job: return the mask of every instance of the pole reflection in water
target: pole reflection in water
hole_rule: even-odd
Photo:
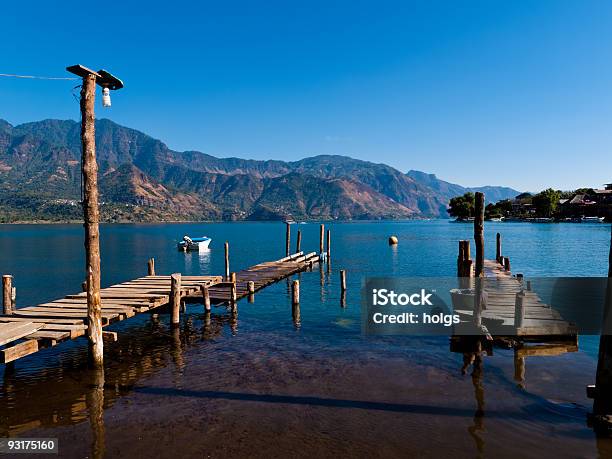
[[[213,315],[209,314],[191,314],[185,319],[182,328],[171,329],[168,315],[153,316],[139,324],[134,324],[122,329],[120,336],[130,336],[126,339],[105,346],[105,373],[93,372],[87,368],[87,342],[74,341],[72,350],[65,350],[60,354],[51,354],[44,360],[34,360],[19,362],[14,373],[3,371],[0,392],[0,437],[23,436],[33,429],[75,425],[89,421],[92,434],[92,457],[103,457],[105,452],[103,407],[108,409],[121,397],[130,393],[133,387],[159,370],[173,363],[179,376],[185,367],[184,352],[189,345],[196,345],[203,340],[211,340],[221,335],[224,325],[230,325],[236,334],[237,316]]]
[[[483,375],[483,358],[482,343],[477,340],[475,352],[467,352],[463,353],[463,365],[460,371],[464,376],[471,365],[472,371],[471,376],[476,404],[476,409],[473,420],[473,424],[467,428],[469,435],[473,438],[480,457],[483,454],[485,442],[480,433],[484,431],[484,416],[485,410]]]
[[[292,305],[292,317],[294,326],[297,331],[301,328],[301,318],[300,307],[299,303],[296,303]]]
[[[104,457],[105,453],[105,436],[104,413],[104,392],[105,378],[104,369],[89,370],[89,383],[90,389],[86,394],[86,402],[92,434],[91,456],[95,459],[100,459]]]
[[[514,380],[518,383],[517,386],[521,389],[525,389],[525,357],[520,357],[516,349],[514,351],[514,369],[515,367]]]

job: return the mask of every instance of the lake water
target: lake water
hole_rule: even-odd
[[[441,221],[326,223],[332,231],[332,268],[301,273],[301,324],[297,328],[292,320],[288,281],[282,281],[257,293],[255,303],[239,302],[237,320],[218,307],[206,325],[201,305],[189,305],[177,334],[168,327],[169,317],[144,314],[112,326],[120,340],[105,347],[105,390],[99,391],[86,367],[86,340],[82,338],[18,361],[13,372],[3,372],[0,436],[59,437],[61,454],[68,457],[138,455],[197,457],[207,454],[214,456],[376,456],[543,457],[612,457],[610,440],[597,439],[585,421],[591,405],[584,388],[595,381],[597,337],[580,337],[580,351],[559,356],[527,358],[524,382],[515,382],[513,351],[498,349],[483,361],[482,370],[461,374],[462,354],[450,353],[448,337],[363,337],[360,332],[360,287],[364,276],[455,276],[458,239],[471,239],[472,226]],[[230,241],[231,271],[284,256],[285,225],[278,223],[216,223],[202,224],[103,225],[101,229],[103,287],[146,274],[146,259],[155,256],[157,273],[223,274],[223,241]],[[18,307],[40,303],[79,291],[83,276],[83,228],[79,225],[0,225],[0,272],[14,274]],[[607,276],[610,226],[601,224],[548,224],[486,223],[486,258],[495,257],[495,232],[503,233],[503,253],[511,258],[513,271],[530,276]],[[174,245],[184,234],[213,237],[210,252],[179,253]],[[297,228],[303,232],[302,247],[306,252],[318,250],[319,225],[292,225],[293,247]],[[348,290],[345,309],[340,306],[339,269],[347,269]],[[399,246],[389,248],[386,238],[393,234],[399,237]]]

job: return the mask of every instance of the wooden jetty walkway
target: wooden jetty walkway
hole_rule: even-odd
[[[480,317],[481,322],[490,335],[497,337],[514,337],[518,339],[541,340],[558,339],[576,341],[577,327],[563,318],[559,312],[541,300],[537,293],[533,292],[520,275],[516,277],[500,263],[494,260],[484,260],[483,270],[482,285],[484,292]],[[473,334],[473,329],[476,304],[473,308],[455,307],[455,313],[459,314],[463,323],[456,327],[455,335]],[[473,289],[476,280],[472,279],[470,285]]]
[[[16,309],[10,314],[0,315],[0,363],[7,363],[34,353],[43,348],[84,335],[87,328],[87,294],[82,292],[68,295],[61,299],[33,306]],[[181,276],[178,298],[182,301],[203,301],[202,293],[205,287],[208,291],[211,303],[218,305],[235,301],[295,273],[306,270],[319,260],[319,254],[299,252],[275,261],[261,263],[236,273],[232,273],[229,280],[219,276]],[[150,275],[114,285],[100,290],[102,306],[102,327],[114,323],[173,303],[172,276]],[[107,337],[116,339],[116,334],[105,332]]]

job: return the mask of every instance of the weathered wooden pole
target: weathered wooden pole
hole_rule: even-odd
[[[178,326],[180,322],[180,306],[181,284],[181,273],[175,273],[171,275],[171,291],[170,295],[171,313],[171,325],[174,327]]]
[[[319,254],[322,256],[324,252],[324,242],[325,226],[326,225],[322,224],[320,226],[320,237]]]
[[[291,234],[290,223],[288,222],[286,222],[286,256],[289,256],[290,254],[290,232]]]
[[[464,267],[465,256],[464,251],[464,247],[463,240],[459,240],[458,250],[457,265],[457,276],[460,277],[464,277],[463,271]]]
[[[210,295],[208,287],[203,284],[199,286],[202,294],[205,312],[210,312],[211,310],[211,306]]]
[[[81,287],[83,292],[87,292],[87,280],[86,280],[81,283]]]
[[[236,273],[234,272],[233,271],[230,275],[230,282],[235,283],[236,283]]]
[[[99,216],[97,175],[98,169],[96,158],[94,105],[96,89],[96,75],[88,74],[83,77],[80,102],[81,116],[82,165],[83,195],[83,205],[85,236],[85,247],[86,261],[85,266],[87,277],[87,333],[89,345],[89,355],[91,363],[94,368],[103,368],[103,347],[101,313],[100,278]]]
[[[496,260],[499,264],[502,254],[502,247],[501,234],[498,232],[496,235]]]
[[[346,281],[346,271],[344,270],[340,270],[340,276],[341,292],[345,292],[347,288]]]
[[[503,257],[504,263],[503,262],[504,269],[506,272],[510,272],[511,270],[510,260],[509,257]]]
[[[255,295],[255,285],[254,281],[248,281],[247,285],[248,297],[248,301],[249,303],[253,303],[255,298],[254,293]]]
[[[293,305],[301,303],[300,302],[300,285],[299,280],[294,280],[292,283],[292,303]]]
[[[3,314],[8,315],[13,314],[12,286],[12,279],[13,279],[12,275],[2,275],[3,295]]]
[[[476,261],[475,276],[479,277],[483,276],[484,270],[484,207],[485,198],[483,192],[475,192],[475,210],[474,231],[474,235],[476,250]]]
[[[229,258],[229,242],[226,241],[224,245],[225,255],[225,280],[229,280],[230,273]]]
[[[328,229],[327,232],[327,246],[326,251],[327,261],[330,262],[331,254],[331,230]]]
[[[301,250],[301,242],[302,234],[300,230],[297,231],[296,249],[296,253],[299,253]]]
[[[234,280],[232,281],[230,289],[230,304],[232,312],[233,313],[237,312],[237,285],[235,279],[235,277],[233,277]]]
[[[67,67],[68,71],[82,77],[82,83],[80,97],[82,158],[81,162],[84,224],[85,230],[85,251],[86,257],[85,270],[87,281],[87,334],[88,338],[90,363],[96,369],[103,368],[103,346],[101,316],[100,280],[99,216],[97,175],[98,169],[96,158],[95,133],[95,114],[94,109],[96,84],[103,87],[107,98],[109,90],[121,89],[123,85],[122,81],[105,71],[95,72],[80,65]]]
[[[525,315],[525,303],[524,305],[525,293],[522,291],[516,293],[515,300],[515,310],[514,325],[517,330],[523,326]]]
[[[148,275],[151,276],[155,276],[155,260],[154,258],[150,258],[148,261]]]
[[[595,425],[596,429],[600,427],[605,431],[612,427],[612,421],[609,420],[612,413],[612,315],[612,226],[611,229],[611,239],[609,253],[609,267],[604,309],[602,328],[599,346],[598,363],[597,367],[593,411],[595,418],[595,422],[603,425]]]

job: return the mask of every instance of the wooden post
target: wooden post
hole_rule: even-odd
[[[297,233],[296,251],[296,253],[299,253],[301,250],[301,239],[302,235],[300,230],[298,230]]]
[[[171,313],[171,325],[175,327],[179,325],[180,319],[180,305],[181,283],[181,273],[175,273],[171,275],[171,291],[170,295]]]
[[[459,240],[458,252],[457,263],[457,276],[460,277],[464,277],[463,272],[464,263],[465,259],[464,248],[463,240]]]
[[[327,232],[327,251],[326,253],[327,255],[327,259],[328,263],[330,261],[331,249],[331,230],[328,229]]]
[[[100,281],[99,215],[97,174],[98,170],[96,158],[94,105],[96,88],[96,75],[89,74],[83,77],[80,105],[81,113],[82,170],[83,204],[85,235],[85,249],[86,259],[85,268],[87,276],[87,315],[88,323],[87,334],[88,338],[90,363],[95,368],[103,368],[103,348],[101,310]]]
[[[532,284],[530,280],[529,279],[526,283],[526,289],[527,291],[531,291],[532,289]]]
[[[503,257],[504,261],[504,268],[506,272],[510,272],[511,270],[510,260],[509,257]]]
[[[475,192],[475,210],[474,231],[474,235],[476,250],[476,261],[475,276],[479,277],[483,276],[484,270],[484,207],[485,198],[483,192]]]
[[[211,304],[209,290],[207,286],[203,284],[199,286],[202,294],[205,312],[210,312],[211,310]]]
[[[496,259],[499,264],[502,254],[502,247],[501,234],[498,232],[496,235]]]
[[[520,329],[523,325],[525,313],[525,308],[524,303],[525,293],[522,291],[516,293],[515,300],[515,310],[514,325],[516,329]]]
[[[237,312],[237,287],[235,279],[235,276],[233,276],[234,281],[233,279],[230,289],[230,305],[233,313]]]
[[[87,292],[87,280],[86,280],[82,282],[81,287],[83,292]]]
[[[229,280],[230,273],[229,258],[229,242],[226,241],[224,245],[225,255],[225,280]]]
[[[319,251],[320,255],[323,255],[324,251],[324,240],[325,228],[324,224],[321,224],[320,227],[320,242]]]
[[[340,270],[341,292],[345,292],[347,288],[346,283],[346,271],[344,270]]]
[[[12,275],[2,275],[3,293],[3,314],[8,315],[13,314],[12,287]]]
[[[230,276],[230,280],[232,283],[236,283],[236,273],[234,272],[232,272]]]
[[[254,281],[248,281],[247,285],[248,297],[248,301],[249,303],[253,303],[254,302],[255,286],[255,285]]]
[[[286,225],[286,256],[289,256],[290,254],[290,231],[291,233],[290,227],[290,223],[287,222]]]
[[[148,275],[151,276],[155,276],[155,260],[154,258],[150,258],[148,261]]]
[[[612,328],[612,226],[611,228],[611,239],[609,253],[609,267],[604,309],[602,328],[599,345],[598,363],[596,374],[595,393],[593,409],[593,414],[598,417],[603,421],[603,431],[610,427],[610,421],[605,422],[606,417],[612,414],[612,334],[609,333]]]
[[[292,303],[293,305],[301,303],[300,302],[300,285],[299,280],[294,280],[292,283]]]

